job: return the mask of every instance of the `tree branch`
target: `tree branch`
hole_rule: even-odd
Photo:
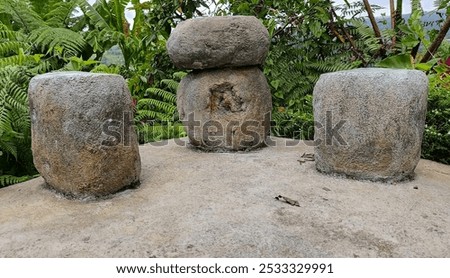
[[[288,26],[297,20],[299,21],[299,25],[303,23],[304,17],[305,16],[298,17],[300,16],[295,15],[291,17],[290,17],[288,21],[289,22],[286,22],[284,26],[280,28],[274,33],[273,37],[275,37],[282,33]]]
[[[420,62],[425,63],[429,61],[434,55],[440,46],[450,28],[450,15],[448,15],[438,34],[438,35],[434,41],[430,46]]]
[[[352,51],[365,66],[367,65],[367,63],[364,58],[364,57],[358,49],[355,42],[354,41],[351,36],[345,28],[344,26],[340,26],[340,28],[344,34],[345,38],[349,41],[350,45],[350,48]],[[332,6],[330,6],[331,14],[331,23],[334,24],[334,18],[338,18],[338,16],[336,12]],[[339,34],[338,39],[342,42],[344,42],[342,37]]]

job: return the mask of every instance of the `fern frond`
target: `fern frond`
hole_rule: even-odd
[[[376,37],[372,28],[371,28],[366,24],[365,23],[358,20],[352,20],[350,21],[356,29],[356,31],[360,38],[359,42],[363,44],[359,46],[373,53],[379,50],[381,46],[380,43],[380,39]],[[385,36],[389,33],[386,32],[382,32]],[[384,40],[388,39],[389,37],[387,38],[381,38]]]
[[[180,72],[176,72],[173,74],[173,78],[177,80],[180,80],[184,78],[188,73],[181,71]]]
[[[24,88],[19,86],[19,85],[12,82],[8,82],[5,86],[6,90],[9,91],[5,98],[6,105],[7,105],[13,110],[19,110],[19,111],[24,113],[28,113],[29,109],[28,108],[28,98],[26,90],[24,90]]]
[[[67,57],[78,56],[84,50],[87,45],[87,43],[82,35],[69,29],[63,28],[43,27],[32,31],[29,39],[35,42],[38,47],[42,52],[51,53],[55,55],[62,54],[63,57]]]
[[[307,66],[312,69],[314,69],[322,73],[339,71],[343,70],[347,70],[351,69],[356,68],[356,65],[351,63],[345,62],[341,62],[337,61],[334,59],[329,59],[327,60],[317,61],[309,63]],[[315,83],[318,79],[316,78],[312,80]]]
[[[48,25],[52,27],[63,28],[68,26],[70,18],[72,17],[76,8],[78,7],[79,1],[69,1],[65,2],[59,1],[55,3],[54,3],[51,8],[52,8],[45,16],[46,22]]]
[[[146,90],[147,97],[139,100],[136,106],[136,112],[135,119],[138,125],[144,123],[153,122],[152,126],[158,122],[164,122],[169,125],[174,121],[178,120],[176,101],[176,92],[179,82],[173,79],[164,79],[159,82],[164,88],[153,87]],[[169,136],[165,139],[180,135],[182,133],[172,128],[173,130],[165,135]],[[180,73],[174,74],[174,78],[182,77],[187,74],[183,72],[178,72]],[[144,142],[148,142],[148,138],[142,141]]]
[[[30,68],[30,71],[34,73],[35,74],[40,74],[49,72],[58,68],[57,61],[54,60],[56,59],[48,59],[46,60],[42,60],[34,67]]]
[[[178,123],[173,124],[169,121],[162,123],[146,122],[137,124],[138,135],[139,137],[139,141],[143,143],[147,142],[151,142],[163,140],[173,138],[177,138],[187,136],[183,126]]]
[[[151,110],[140,110],[136,113],[135,117],[135,121],[140,122],[145,122],[149,120],[150,119],[155,119],[163,121],[168,121],[173,120],[173,116],[168,115],[168,114]]]
[[[33,176],[23,176],[19,177],[11,175],[1,175],[0,178],[0,187],[3,187],[14,184],[24,182],[33,178],[35,177]]]
[[[8,140],[3,137],[7,137],[3,134],[1,134],[3,138],[0,141],[0,150],[1,150],[6,153],[13,156],[16,161],[18,157],[17,144],[11,140]]]
[[[153,107],[164,112],[168,114],[172,114],[176,111],[176,106],[170,103],[154,99],[149,98],[145,98],[138,101],[137,105],[138,113],[141,108],[149,107]]]
[[[27,137],[23,134],[29,134],[31,124],[29,118],[29,114],[27,89],[29,76],[27,74],[22,68],[7,66],[9,67],[0,68],[0,147],[4,153],[11,155],[17,159],[19,154],[17,150],[21,140]]]
[[[176,81],[172,79],[164,79],[160,81],[162,82],[161,83],[165,85],[165,86],[171,90],[176,91],[178,88],[179,82]]]
[[[0,42],[0,56],[8,56],[12,54],[16,54],[20,51],[21,47],[23,49],[30,47],[29,46],[27,43],[16,41],[6,41],[4,42]]]
[[[173,93],[166,91],[162,89],[156,88],[148,88],[146,91],[146,92],[155,96],[161,97],[164,100],[171,103],[175,103],[176,101],[176,95],[173,94]],[[178,82],[175,82],[174,80],[174,82],[178,84]]]
[[[4,24],[0,22],[0,39],[13,40],[17,40],[16,36],[16,32],[8,29]]]
[[[0,89],[0,150],[3,150],[2,153],[10,154],[17,160],[17,147],[15,141],[14,143],[14,138],[17,138],[17,132],[14,131],[12,127],[12,122],[9,109],[4,105],[4,98],[3,100],[4,91]]]
[[[23,58],[21,56],[17,55],[13,55],[8,57],[0,58],[0,67],[2,67],[10,65],[22,65],[23,62]]]
[[[32,9],[27,1],[17,0],[0,0],[0,14],[4,13],[12,17],[13,21],[19,23],[24,29],[26,33],[28,33],[35,29],[39,28],[46,25],[46,24],[38,14]]]

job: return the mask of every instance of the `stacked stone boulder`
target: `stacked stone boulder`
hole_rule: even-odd
[[[270,114],[272,107],[270,89],[261,68],[269,51],[269,34],[259,20],[250,16],[228,16],[193,19],[182,22],[174,29],[167,43],[168,53],[174,65],[181,69],[193,70],[180,83],[177,93],[177,105],[180,117],[185,124],[191,145],[209,151],[228,151],[247,150],[263,146],[270,131]]]
[[[39,75],[30,80],[29,91],[30,110],[32,125],[32,149],[35,166],[46,182],[50,187],[69,196],[82,197],[96,197],[108,195],[129,187],[138,186],[141,167],[137,137],[133,127],[133,111],[131,97],[124,79],[120,75],[87,73],[83,72],[58,72]]]

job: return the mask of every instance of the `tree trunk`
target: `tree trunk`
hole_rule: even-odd
[[[396,11],[395,15],[396,21],[396,26],[400,25],[402,22],[402,7],[403,1],[401,0],[397,0]]]
[[[377,24],[371,7],[368,1],[369,0],[363,0],[365,8],[368,14],[368,16],[372,25],[375,35],[375,36],[381,40],[381,33],[379,28]]]
[[[394,0],[390,0],[390,9],[391,25],[391,29],[394,30],[395,30],[396,26],[396,22],[395,15],[396,13],[394,4]],[[394,49],[396,42],[396,37],[395,32],[392,38],[392,42],[391,49]]]

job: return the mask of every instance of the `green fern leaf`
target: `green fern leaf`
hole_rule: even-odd
[[[60,28],[44,27],[32,31],[30,35],[30,40],[35,42],[42,52],[51,53],[56,56],[60,52],[65,57],[79,56],[83,51],[87,45],[87,43],[81,34],[65,28]]]
[[[178,88],[179,84],[180,83],[172,79],[164,79],[160,81],[162,82],[161,83],[165,85],[168,88],[173,91],[176,91]]]
[[[136,113],[135,120],[138,122],[145,122],[150,121],[156,119],[156,120],[167,121],[173,120],[173,116],[169,115],[165,113],[155,111],[151,110],[141,110]]]
[[[154,99],[146,98],[138,101],[137,107],[139,112],[139,109],[147,107],[153,107],[169,114],[173,114],[175,112],[176,108],[176,106],[172,104],[162,101]]]
[[[79,1],[69,1],[65,2],[59,1],[53,4],[51,9],[45,16],[46,22],[49,26],[59,28],[63,28],[68,26],[70,19],[73,15],[77,7],[78,7]]]
[[[176,101],[176,95],[173,94],[167,91],[157,88],[149,88],[145,91],[148,93],[152,95],[160,97],[164,100],[171,103],[175,103]]]
[[[181,72],[176,72],[173,74],[173,78],[177,80],[180,80],[184,78],[187,74],[186,72],[180,71]]]
[[[29,5],[27,1],[19,0],[0,0],[0,14],[4,13],[9,15],[12,17],[13,21],[19,23],[24,29],[26,33],[28,33],[35,29],[39,28],[46,25],[46,24],[42,19]]]
[[[35,177],[36,176],[23,176],[19,177],[11,175],[1,175],[0,178],[0,187],[4,187],[10,185],[22,182],[24,182],[31,179]]]
[[[0,42],[0,56],[8,56],[12,54],[17,54],[20,50],[20,48],[25,49],[29,47],[30,46],[26,43],[17,41],[6,41],[4,42]]]

